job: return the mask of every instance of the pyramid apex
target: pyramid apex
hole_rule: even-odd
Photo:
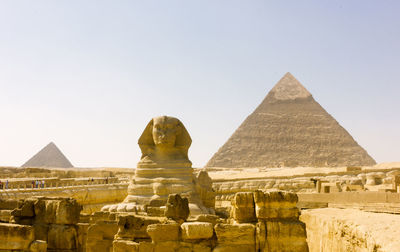
[[[292,100],[300,98],[307,98],[312,96],[310,92],[289,72],[287,72],[270,91],[270,95],[271,95],[277,100]]]

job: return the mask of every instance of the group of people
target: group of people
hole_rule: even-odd
[[[45,182],[44,180],[40,181],[41,180],[36,180],[34,181],[33,179],[32,184],[32,188],[44,188],[45,186]]]
[[[9,183],[7,179],[5,183],[3,183],[0,179],[0,189],[8,189],[8,187]]]
[[[88,180],[89,184],[92,183],[94,183],[94,179],[93,178],[89,178]],[[105,180],[104,178],[104,183],[107,184],[109,183],[109,179],[107,176]]]

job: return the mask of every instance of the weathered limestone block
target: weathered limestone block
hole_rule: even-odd
[[[213,183],[211,178],[205,170],[201,170],[197,175],[195,178],[196,190],[198,193],[202,202],[203,202],[204,206],[210,208],[214,208],[215,206],[215,192],[212,187]]]
[[[154,245],[154,252],[175,252],[179,249],[179,245],[180,246],[178,241],[165,241],[163,242],[159,242],[155,244]]]
[[[82,208],[80,204],[78,204],[76,200],[72,198],[54,198],[38,197],[34,204],[35,216],[36,222],[41,222],[51,224],[75,224],[79,222],[80,212]]]
[[[48,246],[47,244],[48,249],[55,250],[72,250],[77,248],[78,246],[78,237],[76,229],[76,227],[71,225],[64,225],[52,224],[54,225],[50,225],[48,235]]]
[[[33,199],[25,199],[27,200],[22,200],[18,201],[18,207],[11,211],[11,216],[10,221],[14,223],[25,225],[32,225],[34,220],[35,215],[34,210],[34,204],[35,200]]]
[[[186,222],[181,225],[182,233],[182,239],[187,240],[204,239],[208,239],[212,237],[214,232],[213,231],[213,226],[211,223],[203,222]]]
[[[236,193],[234,198],[232,201],[232,209],[231,216],[236,222],[240,223],[244,223],[255,222],[256,220],[255,210],[254,205],[254,200],[253,193],[251,192],[238,192],[240,193]]]
[[[117,217],[118,223],[118,231],[116,235],[115,234],[115,239],[132,240],[139,238],[151,238],[147,232],[147,227],[152,224],[156,224],[160,223],[159,218],[150,217],[144,216],[138,216],[131,214],[129,215],[121,215]]]
[[[48,233],[49,229],[49,225],[48,224],[40,223],[34,223],[33,226],[35,235],[35,239],[38,240],[43,240],[47,241]]]
[[[14,210],[0,210],[0,222],[8,222],[6,223],[10,222],[10,219],[12,215],[11,216],[11,212]],[[19,224],[18,222],[17,224]]]
[[[172,219],[176,221],[186,221],[188,217],[190,212],[189,209],[188,199],[187,198],[183,198],[178,194],[171,194],[168,196],[168,200],[166,206],[165,213],[165,217]]]
[[[217,224],[214,228],[218,240],[218,244],[214,251],[217,252],[226,252],[230,251],[235,252],[245,252],[250,251],[254,252],[256,247],[255,234],[255,226],[252,224]]]
[[[18,200],[10,199],[0,199],[0,210],[12,210],[18,207],[18,202],[19,202]]]
[[[178,241],[179,239],[179,224],[177,223],[169,223],[165,224],[152,224],[147,226],[147,232],[148,234],[151,238],[154,243],[168,241]]]
[[[98,221],[115,221],[116,219],[116,213],[114,213],[103,211],[97,211],[99,212],[95,212],[90,216],[90,220],[89,222],[94,224],[95,223]]]
[[[90,224],[88,223],[78,223],[77,225],[78,243],[78,252],[85,252],[86,250],[86,244],[88,229],[90,226]]]
[[[371,173],[367,173],[366,176],[366,185],[378,185],[382,184],[382,180],[385,176],[385,174],[381,172],[373,172]]]
[[[147,215],[150,216],[164,216],[165,209],[165,205],[164,207],[156,207],[148,206],[146,209]]]
[[[207,240],[199,242],[200,241],[193,242],[183,241],[178,245],[180,245],[178,250],[176,251],[179,252],[211,252],[211,250],[212,246],[210,241]]]
[[[99,221],[92,225],[88,228],[86,244],[86,251],[89,252],[109,251],[112,249],[114,237],[118,230],[118,226],[116,221]]]
[[[47,250],[47,242],[42,240],[36,240],[32,242],[30,246],[30,251],[33,252],[46,252]]]
[[[211,223],[214,227],[220,220],[219,216],[210,214],[202,214],[197,216],[194,219],[195,221],[200,222],[206,222]]]
[[[32,226],[4,223],[0,223],[0,250],[27,250],[30,244],[34,239],[34,231]]]
[[[269,192],[265,193],[258,190],[254,192],[255,209],[257,219],[261,220],[282,219],[298,219],[299,215],[299,211],[297,207],[298,198],[297,194],[293,193],[278,191]]]
[[[28,200],[21,200],[18,202],[18,206],[17,208],[13,210],[11,214],[15,217],[33,217],[35,216],[34,209],[34,204],[35,200],[31,199],[26,199]]]
[[[299,221],[267,221],[266,224],[266,243],[263,251],[283,251],[304,252],[308,252],[308,246],[306,240],[306,235],[305,224]]]
[[[113,244],[112,252],[138,252],[139,250],[139,243],[127,240],[115,240],[114,239]]]
[[[266,231],[266,227],[265,222],[261,222],[259,221],[256,225],[256,251],[260,251],[262,252],[265,247],[266,239],[266,235],[267,235]]]

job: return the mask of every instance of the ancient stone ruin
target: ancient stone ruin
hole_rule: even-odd
[[[59,149],[53,142],[51,142],[47,145],[25,163],[21,166],[24,167],[44,167],[65,168],[72,168],[73,166],[71,163]]]
[[[394,164],[387,166],[303,167],[289,168],[193,169],[188,156],[191,138],[181,121],[172,117],[154,117],[148,124],[139,140],[142,156],[137,169],[69,169],[0,167],[0,177],[2,184],[0,188],[0,251],[17,251],[112,252],[144,251],[154,252],[175,251],[212,252],[335,251],[400,251],[399,231],[397,227],[400,223],[400,168]],[[308,97],[307,92],[297,86],[296,96]]]
[[[314,167],[327,166],[361,166],[374,165],[375,161],[367,153],[336,120],[321,107],[299,81],[288,72],[273,88],[252,114],[248,116],[245,120],[228,140],[214,155],[205,167],[225,167],[229,168],[252,167],[285,167],[308,166]]]
[[[148,124],[139,139],[138,143],[142,152],[142,157],[137,166],[134,178],[132,179],[128,189],[128,194],[123,203],[104,206],[102,211],[121,212],[144,212],[150,215],[163,215],[165,206],[169,194],[180,194],[188,198],[191,214],[213,213],[215,197],[212,187],[212,182],[206,171],[201,171],[195,174],[188,158],[188,150],[192,141],[189,134],[180,120],[174,117],[160,116],[152,119]]]

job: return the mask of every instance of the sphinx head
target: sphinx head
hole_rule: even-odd
[[[167,160],[171,161],[176,160],[188,160],[188,150],[192,141],[189,134],[180,120],[176,118],[167,116],[154,117],[150,122],[149,122],[138,141],[140,147],[142,152],[142,162],[145,159],[150,160],[153,162],[157,162],[161,160]]]
[[[163,116],[158,117],[154,117],[152,121],[153,125],[152,130],[152,134],[154,145],[158,147],[158,148],[162,148],[169,149],[174,147],[176,142],[177,137],[181,135],[182,131],[182,123],[178,119],[171,117]]]

